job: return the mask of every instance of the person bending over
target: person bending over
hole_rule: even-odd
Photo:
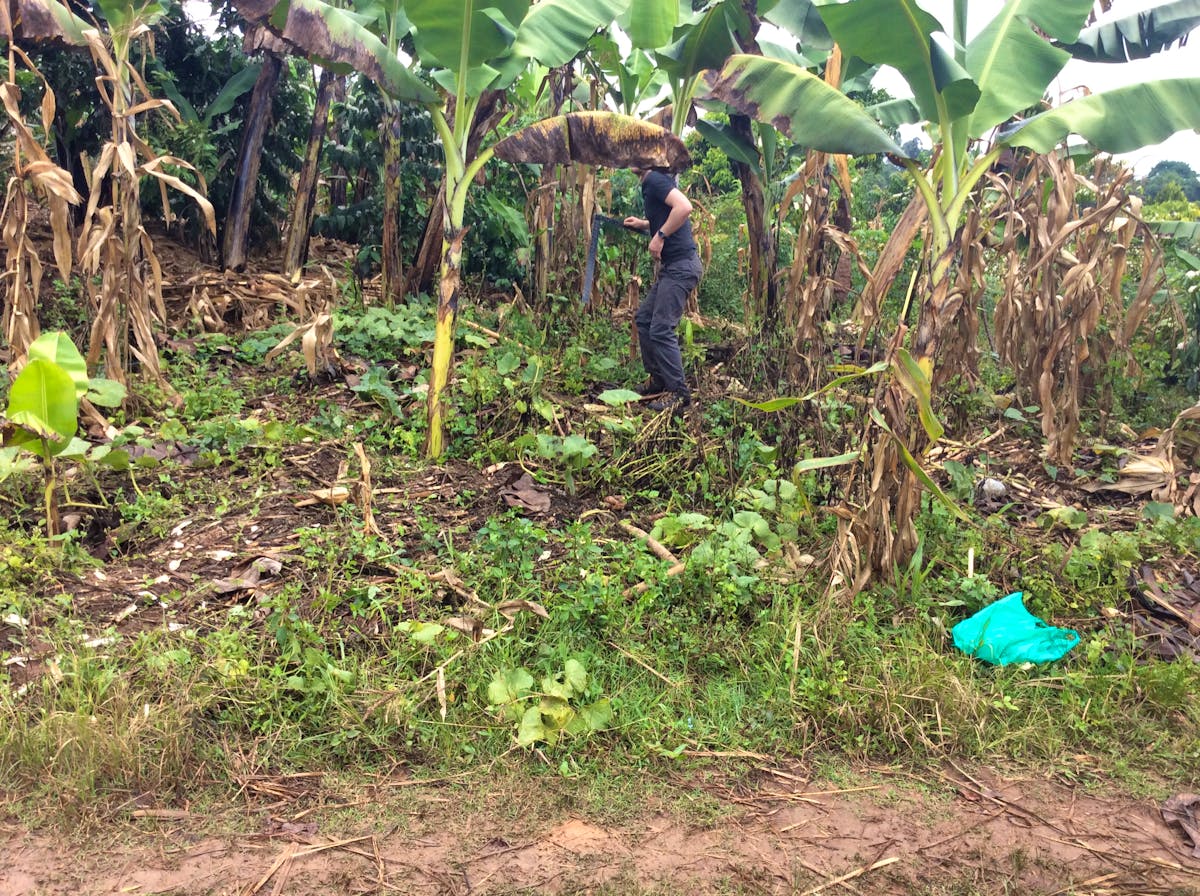
[[[634,175],[639,176],[646,219],[630,216],[623,221],[626,227],[648,231],[651,235],[649,250],[658,263],[656,277],[640,303],[635,317],[643,364],[650,380],[637,390],[646,395],[661,393],[659,397],[647,405],[652,409],[678,411],[690,404],[691,398],[685,379],[677,331],[689,294],[698,284],[702,275],[702,268],[690,222],[692,204],[677,185],[674,177],[661,170],[633,168]]]

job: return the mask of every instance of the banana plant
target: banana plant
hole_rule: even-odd
[[[497,0],[485,9],[470,0],[413,0],[400,4],[392,0],[349,12],[316,0],[234,0],[243,17],[267,27],[310,57],[351,67],[374,79],[394,99],[421,103],[429,110],[442,143],[446,183],[442,262],[428,396],[426,455],[436,457],[444,453],[444,394],[448,384],[453,353],[453,336],[459,301],[465,208],[471,184],[495,152],[494,144],[470,155],[468,139],[482,96],[509,87],[531,59],[554,68],[573,60],[595,33],[629,8],[629,0],[543,0],[535,5],[529,0]],[[410,39],[425,76],[402,64],[396,52],[400,38]],[[604,139],[613,144],[620,142],[619,129]],[[390,23],[382,39],[380,22]]]
[[[830,33],[846,56],[897,68],[913,90],[908,119],[926,121],[935,141],[936,163],[928,174],[898,152],[894,156],[906,166],[929,211],[931,263],[911,355],[900,348],[887,395],[880,398],[890,417],[879,421],[912,475],[874,495],[862,520],[873,570],[886,574],[899,555],[910,554],[917,544],[912,521],[917,504],[910,493],[919,478],[912,457],[942,433],[933,415],[921,413],[925,439],[918,439],[903,418],[911,397],[924,409],[930,393],[940,335],[962,306],[964,295],[952,288],[957,235],[975,186],[1007,146],[1021,146],[1046,154],[1077,135],[1102,152],[1125,152],[1160,141],[1180,130],[1200,128],[1200,78],[1184,78],[1139,84],[1082,98],[1024,119],[1021,114],[1040,103],[1046,88],[1070,57],[1069,47],[1103,43],[1098,32],[1084,33],[1092,0],[1010,0],[968,44],[965,0],[955,0],[949,47],[934,35],[947,30],[912,0],[852,0],[817,7]],[[799,143],[836,152],[863,152],[851,132],[875,124],[865,112],[821,100],[812,76],[792,64],[736,55],[708,79],[713,94],[737,109],[782,128]],[[1155,31],[1152,15],[1144,18],[1142,29],[1120,30],[1128,43],[1135,34],[1148,50],[1167,47],[1200,22],[1200,0],[1180,0],[1165,5],[1173,11],[1169,32]],[[875,481],[900,474],[900,461],[877,456]],[[981,152],[973,145],[1004,125]]]
[[[79,403],[85,396],[96,403],[115,405],[123,400],[123,387],[112,381],[88,378],[86,362],[68,336],[60,331],[41,334],[28,348],[28,359],[13,382],[9,393],[6,411],[0,421],[0,482],[11,472],[20,468],[17,458],[23,451],[41,459],[44,473],[44,508],[48,537],[53,538],[62,532],[57,497],[57,457],[78,456],[88,445],[77,438]]]

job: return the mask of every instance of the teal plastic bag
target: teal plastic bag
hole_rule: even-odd
[[[1043,663],[1060,659],[1079,642],[1079,634],[1074,630],[1052,627],[1027,611],[1023,603],[1023,592],[1015,592],[985,607],[972,616],[952,627],[952,635],[955,646],[963,652],[995,665],[1005,665],[1024,662]]]

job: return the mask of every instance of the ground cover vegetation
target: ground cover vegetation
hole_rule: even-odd
[[[849,21],[917,7],[854,0],[843,8],[724,1],[681,12],[676,3],[500,4],[509,27],[486,26],[468,3],[382,5],[354,16],[314,0],[288,4],[325,28],[299,34],[247,1],[224,11],[222,36],[204,36],[180,9],[109,1],[89,10],[46,2],[54,29],[29,12],[6,37],[5,381],[0,491],[0,772],[6,802],[25,818],[87,826],[134,808],[228,798],[271,776],[335,768],[438,777],[504,764],[531,776],[602,782],[635,765],[653,774],[736,755],[929,766],[949,757],[1163,796],[1185,787],[1200,758],[1197,645],[1200,252],[1194,240],[1196,172],[1179,162],[1137,179],[1101,152],[1196,124],[1195,78],[1043,109],[1044,76],[1071,54],[1165,50],[1200,22],[1200,5],[1179,0],[1165,32],[1090,23],[1090,4],[1014,3],[973,43],[956,18],[957,54],[943,51],[924,12],[909,43]],[[639,289],[652,275],[642,239],[604,222],[641,212],[636,178],[616,164],[687,146],[693,164],[681,174],[707,270],[680,334],[697,406],[678,418],[644,409],[630,324]],[[949,629],[1012,590],[1042,619],[1080,631],[1079,648],[1051,667],[991,667],[954,650]],[[617,108],[643,116],[669,96],[672,126],[628,139],[628,123],[602,118],[565,156],[530,156],[529,127],[564,114]],[[871,64],[901,69],[918,98],[899,104],[869,88]],[[897,144],[894,127],[908,119],[933,122],[934,149]],[[1006,47],[1037,41],[1038,71],[1000,71]],[[1152,94],[1167,111],[1154,123],[1123,113]],[[615,19],[633,41],[623,57],[602,32]],[[762,20],[793,35],[788,47],[758,39]],[[1137,125],[1105,130],[1088,108]],[[1093,144],[1086,154],[1060,148],[1076,132]],[[241,29],[258,35],[258,58],[242,50]]]

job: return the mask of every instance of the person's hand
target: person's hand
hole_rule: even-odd
[[[649,242],[649,250],[652,256],[657,260],[661,260],[661,255],[664,245],[664,240],[657,231]]]
[[[634,216],[629,216],[624,219],[624,226],[631,229],[638,230],[647,230],[649,226],[648,221]]]

